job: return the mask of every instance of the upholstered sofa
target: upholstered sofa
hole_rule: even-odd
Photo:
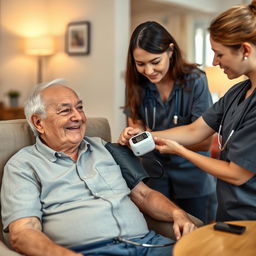
[[[27,145],[34,144],[35,139],[26,121],[27,120],[19,119],[21,120],[16,120],[0,121],[0,186],[2,179],[3,169],[6,162],[11,156],[21,148]],[[96,136],[100,137],[106,141],[111,141],[110,127],[107,119],[103,118],[88,118],[87,121],[86,136]],[[147,221],[149,228],[154,230],[157,232],[166,236],[173,237],[172,223],[156,221],[146,216]],[[2,232],[0,232],[0,256],[19,256],[19,254],[8,248],[4,240]],[[199,220],[191,216],[194,222],[198,225],[202,224]],[[0,228],[2,231],[2,222],[0,222]]]

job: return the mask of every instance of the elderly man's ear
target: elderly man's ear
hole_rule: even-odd
[[[42,125],[42,121],[41,123],[42,120],[39,115],[35,114],[33,114],[31,118],[31,120],[34,126],[40,134],[44,133],[44,129]]]

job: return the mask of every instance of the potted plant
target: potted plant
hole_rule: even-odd
[[[20,95],[20,92],[16,90],[9,90],[7,94],[9,98],[11,108],[12,107],[17,107],[18,105],[18,99]]]

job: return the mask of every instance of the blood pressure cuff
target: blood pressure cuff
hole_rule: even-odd
[[[116,143],[106,143],[105,147],[111,154],[116,162],[120,167],[123,176],[129,188],[132,190],[139,182],[149,178],[149,176],[146,171],[143,167],[140,161],[127,146],[122,146]]]

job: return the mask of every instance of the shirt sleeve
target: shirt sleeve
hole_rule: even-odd
[[[131,190],[141,181],[143,181],[148,178],[149,178],[149,176],[144,168],[140,162],[139,158],[136,157],[128,147],[119,145],[120,144],[114,143],[106,143],[105,146],[106,148],[111,154],[117,163],[120,167],[123,177],[125,180],[128,186]]]
[[[255,173],[256,173],[256,159],[255,155],[256,141],[256,134],[255,130],[256,124],[255,111],[251,110],[246,116],[244,121],[237,130],[236,129],[230,140],[230,144],[229,149],[227,156],[228,160],[233,162],[246,169]]]
[[[33,172],[27,168],[24,168],[22,161],[16,161],[15,159],[11,159],[5,166],[2,184],[1,193],[2,218],[4,231],[7,232],[8,230],[8,225],[13,221],[22,218],[35,216],[41,219],[42,215],[40,199],[40,187],[34,176]]]
[[[224,96],[219,99],[215,104],[204,112],[202,116],[204,120],[211,128],[217,132],[218,132],[219,127],[224,114],[228,109],[230,105],[230,104],[233,100],[234,96],[240,88],[246,82],[240,82],[232,87],[226,92]]]
[[[256,109],[256,104],[252,104],[252,109],[249,110],[245,116],[242,122],[231,137],[229,143],[228,141],[227,149],[223,151],[220,158],[230,162],[231,161],[244,168],[255,173],[256,173],[256,160],[255,155],[256,139],[256,135],[255,131],[256,123],[255,113]],[[232,101],[234,96],[241,86],[244,86],[245,81],[234,86],[217,102],[202,115],[205,122],[213,129],[217,132],[221,123],[221,121],[225,112],[228,111],[228,107]],[[225,128],[223,126],[223,131]]]
[[[194,95],[191,107],[191,116],[192,122],[202,115],[202,113],[206,111],[211,105],[212,107],[212,98],[209,90],[208,85],[207,79],[204,73],[201,73],[199,78],[195,80],[193,89],[194,93]]]
[[[218,132],[219,126],[221,122],[221,120],[223,116],[223,109],[224,103],[224,99],[223,97],[212,106],[205,111],[202,115],[202,116],[204,120],[211,128],[217,132]]]

